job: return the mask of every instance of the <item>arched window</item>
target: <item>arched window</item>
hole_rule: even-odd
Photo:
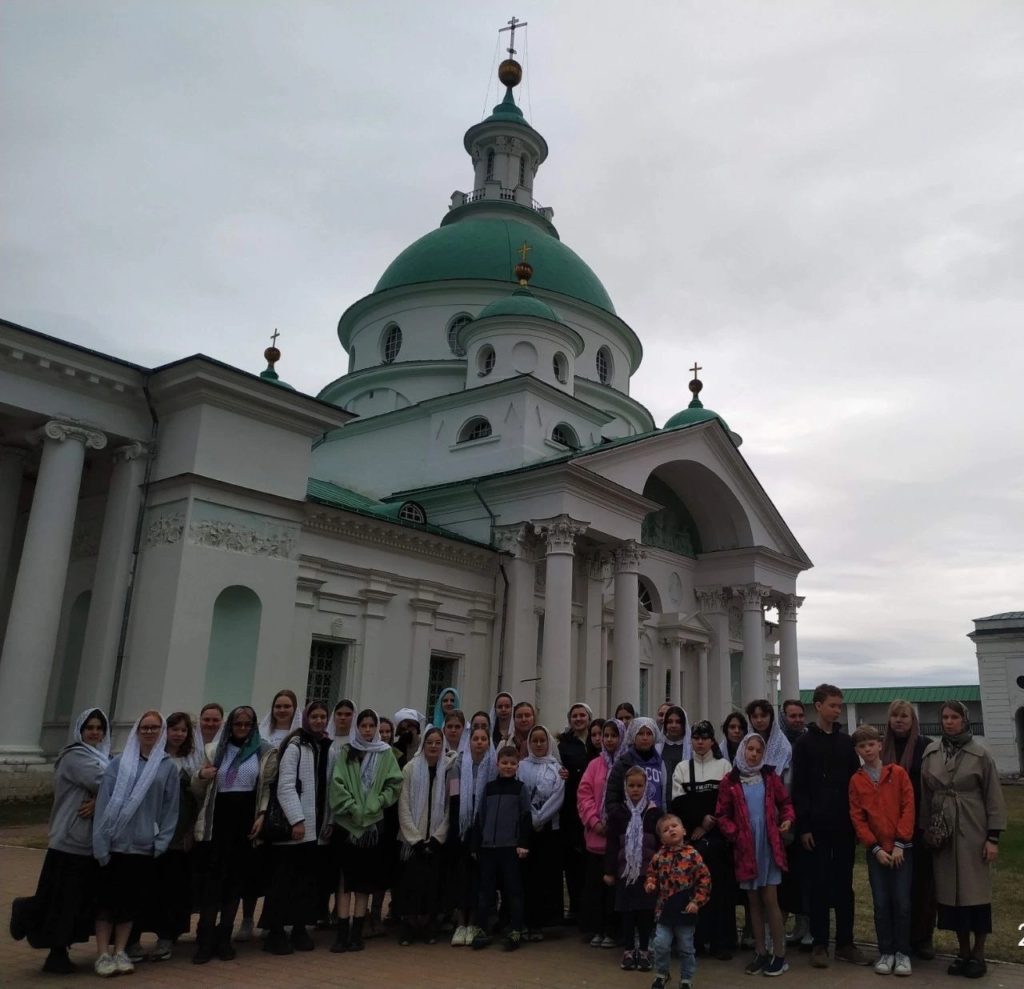
[[[609,384],[611,380],[613,372],[613,365],[611,353],[607,347],[601,347],[598,352],[596,358],[596,369],[599,381],[603,384]]]
[[[472,317],[467,314],[463,313],[456,316],[449,322],[446,333],[447,339],[447,344],[452,354],[457,357],[465,357],[465,350],[458,345],[458,334],[461,328],[466,325],[471,321]]]
[[[356,352],[354,347],[352,347],[349,352],[349,357],[348,372],[350,373],[355,369]]]
[[[486,172],[485,176],[486,180],[490,180],[494,178],[495,149],[489,149],[486,158]]]
[[[559,423],[554,428],[551,435],[552,442],[562,445],[570,449],[575,450],[579,448],[579,442],[575,431],[567,423]]]
[[[396,359],[401,349],[402,343],[402,332],[400,327],[395,324],[391,324],[385,331],[382,344],[381,353],[383,363],[388,364],[393,363]]]
[[[523,187],[526,183],[526,173],[527,163],[526,154],[521,154],[519,161],[519,180],[518,184]]]
[[[457,442],[462,443],[468,442],[485,438],[492,435],[492,429],[488,419],[481,417],[474,417],[467,422],[461,429]]]
[[[493,347],[489,345],[485,345],[479,350],[477,355],[478,371],[479,376],[487,376],[493,371],[496,360],[496,355]]]
[[[246,698],[251,697],[259,640],[262,607],[260,599],[253,590],[240,584],[225,588],[217,597],[213,606],[203,697]]]
[[[563,353],[559,352],[553,356],[553,372],[556,379],[559,383],[566,384],[568,377],[568,362],[566,357]]]
[[[653,600],[650,590],[641,579],[638,583],[638,602],[648,613],[652,613],[654,610]]]
[[[426,514],[423,508],[417,502],[409,501],[402,504],[399,510],[398,517],[406,521],[422,524],[426,523]]]

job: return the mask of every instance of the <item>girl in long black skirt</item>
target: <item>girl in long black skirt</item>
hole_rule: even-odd
[[[530,800],[533,831],[528,858],[522,861],[526,910],[527,941],[543,940],[542,928],[561,922],[563,909],[563,894],[559,813],[564,799],[565,787],[564,771],[559,760],[553,738],[544,726],[535,726],[526,737],[527,757],[519,763],[518,777],[525,785]]]
[[[94,897],[98,867],[92,851],[92,840],[95,800],[109,757],[110,745],[107,716],[99,709],[89,709],[81,713],[71,731],[71,739],[54,762],[54,802],[50,817],[48,846],[34,897],[19,897],[13,901],[10,929],[15,940],[27,939],[34,949],[50,949],[42,971],[54,974],[70,974],[77,971],[66,950],[72,943],[88,941],[92,933],[95,915]]]

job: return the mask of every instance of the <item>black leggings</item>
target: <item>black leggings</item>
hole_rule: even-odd
[[[487,921],[493,906],[496,891],[499,884],[503,894],[503,907],[507,899],[512,929],[519,931],[525,930],[524,897],[520,861],[515,847],[482,848],[479,853],[480,877],[477,924],[486,929]]]
[[[633,951],[637,935],[639,940],[639,950],[644,951],[649,950],[649,943],[654,921],[654,914],[653,910],[620,911],[622,926],[624,950]]]

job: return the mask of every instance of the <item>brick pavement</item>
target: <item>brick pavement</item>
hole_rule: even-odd
[[[550,989],[648,989],[653,975],[618,970],[618,952],[590,948],[568,934],[506,954],[497,944],[481,952],[445,945],[400,947],[391,939],[371,939],[365,952],[357,955],[333,955],[326,951],[331,935],[317,932],[315,952],[276,958],[261,951],[258,942],[238,946],[239,958],[230,963],[215,961],[201,967],[191,965],[192,944],[181,943],[170,962],[138,964],[134,976],[119,977],[119,985],[142,987],[183,985],[259,989],[274,987],[347,987],[423,987],[427,989],[509,989],[520,986]],[[45,976],[39,970],[45,955],[10,939],[5,930],[13,897],[32,893],[45,852],[21,847],[0,847],[0,916],[4,921],[0,940],[0,987],[54,987],[99,984],[91,971],[92,947],[80,945],[72,949],[72,958],[82,969],[79,975],[68,977]],[[860,989],[884,985],[871,969],[838,964],[825,971],[810,969],[808,955],[794,953],[791,970],[780,978],[778,985],[827,989]],[[749,986],[756,983],[742,971],[746,956],[730,963],[699,958],[696,988]],[[914,962],[915,976],[906,983],[909,989],[928,989],[958,984],[945,974],[946,961]],[[988,977],[974,982],[977,987],[1024,987],[1024,966],[991,965]],[[0,842],[11,834],[0,832]]]

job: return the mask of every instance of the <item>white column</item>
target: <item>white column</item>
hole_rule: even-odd
[[[857,722],[856,703],[847,703],[846,706],[847,726],[849,734],[852,734],[858,727]]]
[[[779,651],[780,673],[780,701],[799,698],[799,675],[797,633],[797,611],[804,601],[803,597],[792,595],[786,595],[779,600]]]
[[[696,590],[700,610],[712,626],[714,634],[711,646],[708,686],[708,703],[703,716],[718,724],[733,709],[728,604],[730,594],[723,587],[707,587]]]
[[[608,562],[606,554],[595,552],[587,555],[583,560],[583,581],[585,589],[585,615],[580,634],[582,640],[581,651],[584,663],[583,678],[583,688],[579,696],[590,705],[598,717],[604,717],[607,704],[606,673],[603,643],[605,632],[603,625],[603,596],[604,584],[608,577]]]
[[[683,699],[681,683],[683,638],[679,635],[666,637],[662,641],[668,647],[669,669],[671,676],[671,686],[669,700],[673,705],[683,705]]]
[[[534,522],[534,531],[545,536],[546,565],[544,619],[542,648],[543,656],[543,670],[538,693],[538,722],[547,725],[552,732],[558,732],[571,702],[573,665],[572,656],[572,595],[574,548],[575,538],[585,532],[588,526],[561,514],[555,518]]]
[[[9,565],[18,511],[18,507],[26,455],[25,451],[14,448],[0,448],[0,599],[2,597]]]
[[[757,583],[751,583],[735,589],[741,598],[743,609],[743,657],[741,673],[741,701],[743,705],[764,696],[766,684],[765,675],[763,615],[764,599],[769,592],[769,588]]]
[[[101,449],[106,445],[106,435],[76,422],[52,420],[41,429],[44,445],[0,663],[0,696],[9,699],[4,718],[0,718],[0,762],[42,762],[42,751],[38,744],[53,660],[86,448]]]
[[[109,712],[112,688],[135,534],[145,469],[147,448],[143,443],[133,442],[114,451],[114,464],[104,514],[101,536],[79,672],[72,709],[72,718],[87,707],[98,706]]]
[[[697,713],[699,719],[710,718],[710,709],[708,671],[709,645],[702,643],[697,645],[698,657],[698,688],[697,693],[699,709]]]
[[[628,701],[637,706],[640,698],[640,675],[638,622],[639,618],[638,577],[639,564],[643,558],[643,551],[635,541],[627,540],[614,551],[614,646],[612,664],[612,695],[609,706],[613,712],[616,705]]]
[[[537,659],[537,618],[534,611],[536,567],[533,555],[531,531],[526,523],[495,528],[493,535],[495,545],[512,556],[503,560],[509,583],[509,599],[505,635],[505,648],[501,683],[498,689],[511,693],[517,702],[522,700],[535,701],[535,683]]]

